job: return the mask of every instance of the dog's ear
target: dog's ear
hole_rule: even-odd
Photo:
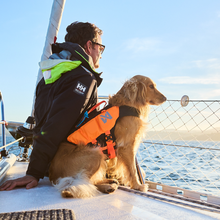
[[[127,97],[131,102],[131,103],[139,105],[145,105],[146,103],[147,88],[145,84],[142,82],[133,78],[125,82],[124,87],[124,91],[126,99]]]
[[[132,102],[136,99],[137,89],[137,84],[136,86],[137,81],[133,79],[129,79],[131,80],[127,80],[124,84],[123,88],[123,92],[125,97],[126,98],[130,101]]]
[[[138,81],[137,84],[138,89],[136,99],[137,104],[140,105],[146,105],[147,97],[147,87],[144,82],[140,81]]]

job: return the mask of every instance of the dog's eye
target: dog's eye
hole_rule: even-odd
[[[148,86],[152,89],[154,89],[154,85],[152,85]]]

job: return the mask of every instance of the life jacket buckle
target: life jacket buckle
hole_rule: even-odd
[[[106,135],[105,138],[106,143],[110,141],[111,142],[113,142],[113,138],[112,135]]]

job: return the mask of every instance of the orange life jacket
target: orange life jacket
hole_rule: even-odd
[[[67,140],[72,143],[77,144],[82,143],[86,145],[90,143],[94,145],[100,144],[99,145],[103,153],[107,153],[109,159],[116,157],[116,148],[114,132],[115,125],[117,120],[122,117],[127,116],[134,116],[139,117],[139,111],[136,109],[132,107],[126,106],[112,106],[108,105],[108,106],[104,108],[104,109],[97,113],[97,115],[91,119],[86,123],[85,123],[71,134],[68,136]]]

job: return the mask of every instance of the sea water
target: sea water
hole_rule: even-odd
[[[206,141],[164,141],[152,140],[150,141],[146,140],[140,145],[137,157],[140,165],[144,170],[146,175],[145,179],[154,182],[196,191],[220,196],[220,142]]]
[[[145,180],[182,188],[220,196],[220,142],[201,142],[193,141],[189,142],[179,141],[165,141],[161,142],[157,140],[150,141],[146,140],[140,144],[137,156],[140,165],[145,173]],[[17,155],[22,154],[23,148],[19,148],[18,143],[14,143],[14,144],[5,148],[11,153]],[[6,144],[10,143],[14,141],[13,136],[6,136]],[[2,146],[2,139],[0,135],[0,146]],[[28,153],[31,154],[31,148]]]

